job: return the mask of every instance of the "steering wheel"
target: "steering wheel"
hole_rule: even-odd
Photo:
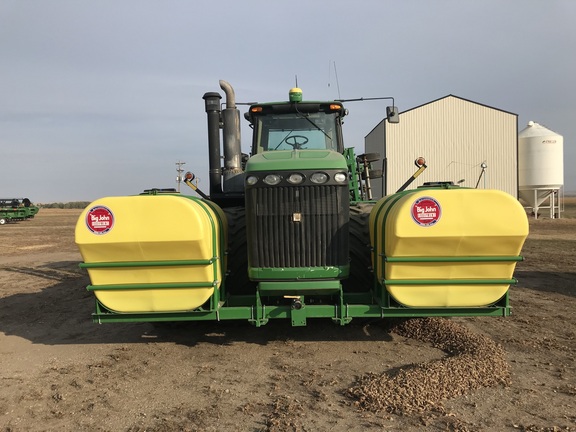
[[[288,145],[292,146],[293,149],[298,150],[296,149],[301,149],[303,145],[305,145],[310,140],[306,137],[301,135],[291,135],[284,140]],[[301,140],[303,142],[298,142]],[[291,140],[292,142],[288,141]]]

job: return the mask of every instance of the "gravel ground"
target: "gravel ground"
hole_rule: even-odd
[[[144,323],[99,325],[91,323],[92,295],[84,290],[89,280],[78,267],[80,257],[73,241],[73,229],[79,211],[42,209],[34,220],[0,227],[0,407],[0,431],[228,431],[363,431],[367,429],[394,431],[576,431],[576,199],[568,199],[565,220],[530,220],[531,232],[523,252],[527,260],[517,265],[518,286],[511,288],[512,317],[502,318],[474,318],[355,321],[343,328],[322,320],[312,320],[306,328],[293,328],[284,321],[274,321],[259,329],[243,322],[193,323],[165,328]]]

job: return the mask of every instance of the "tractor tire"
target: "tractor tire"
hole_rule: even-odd
[[[227,265],[225,281],[226,292],[235,295],[242,294],[254,294],[256,291],[256,283],[249,280],[248,275],[248,255],[246,229],[245,214],[245,207],[231,207],[223,209],[228,222],[228,240],[226,261]]]
[[[370,241],[369,232],[369,216],[374,204],[368,203],[359,203],[350,207],[349,241],[350,255],[350,271],[349,278],[342,281],[343,289],[346,292],[354,292],[354,293],[370,291],[373,285],[373,278]]]

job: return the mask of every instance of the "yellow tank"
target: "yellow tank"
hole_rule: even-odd
[[[505,295],[510,285],[516,263],[521,259],[519,255],[528,233],[528,223],[525,211],[516,199],[501,191],[458,188],[432,188],[412,190],[384,197],[375,206],[370,215],[370,231],[374,270],[380,283],[398,303],[410,307],[482,307],[492,305]]]
[[[92,284],[89,288],[103,305],[112,311],[125,313],[148,312],[170,312],[194,310],[201,306],[219,289],[225,269],[223,258],[226,242],[226,219],[221,209],[212,203],[192,197],[177,195],[142,195],[136,196],[102,198],[90,204],[80,216],[76,226],[75,237]]]

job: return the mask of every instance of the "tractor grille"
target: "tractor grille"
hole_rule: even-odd
[[[345,186],[316,186],[260,187],[248,189],[246,197],[247,226],[249,249],[249,262],[251,267],[268,268],[342,266],[348,264],[348,227],[349,213],[348,190]]]

